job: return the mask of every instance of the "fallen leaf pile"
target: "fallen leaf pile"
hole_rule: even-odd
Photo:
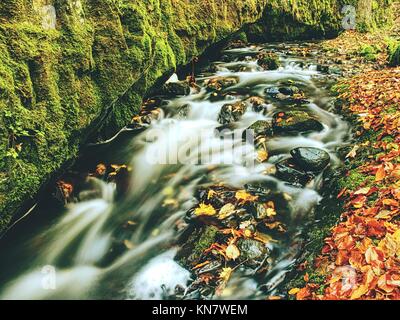
[[[365,181],[343,190],[338,196],[346,199],[345,211],[342,215],[340,221],[325,240],[321,255],[315,259],[315,271],[326,278],[322,284],[305,279],[306,285],[302,288],[292,288],[288,293],[299,299],[400,299],[400,102],[400,68],[368,72],[345,81],[340,98],[346,102],[345,106],[351,113],[358,115],[361,127],[358,133],[359,138],[371,136],[377,137],[362,147],[354,148],[348,155],[352,162],[362,157],[361,150],[366,147],[374,151],[372,156],[367,156],[355,170],[365,176]]]
[[[286,202],[281,194],[281,203],[277,207],[275,202],[265,198],[278,199],[275,194],[271,194],[261,188],[256,188],[252,191],[243,189],[239,190],[220,185],[211,187],[200,192],[199,203],[193,210],[194,217],[206,225],[211,225],[218,228],[218,235],[216,241],[203,252],[196,264],[192,269],[197,275],[195,285],[211,287],[217,295],[222,295],[227,284],[235,270],[241,266],[248,266],[257,273],[265,272],[268,268],[268,247],[279,240],[279,235],[284,235],[287,229],[284,221],[287,217],[281,204]],[[253,256],[249,258],[249,249],[253,244]],[[243,241],[250,241],[251,244],[243,244]]]

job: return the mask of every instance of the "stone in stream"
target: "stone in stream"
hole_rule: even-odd
[[[253,111],[257,112],[261,112],[268,111],[268,106],[266,103],[265,99],[262,98],[257,96],[252,96],[245,101],[251,104]]]
[[[294,149],[290,152],[296,164],[298,164],[302,169],[306,171],[319,172],[326,168],[330,162],[330,158],[329,154],[325,151],[317,148],[311,147],[302,147]]]
[[[184,105],[177,108],[176,113],[176,117],[178,117],[180,119],[184,119],[188,116],[191,109],[191,106],[188,104],[184,104]]]
[[[246,266],[253,267],[258,267],[265,261],[268,256],[269,251],[264,244],[258,241],[251,239],[241,239],[237,242],[237,246],[240,252],[240,261],[244,261]]]
[[[323,73],[329,73],[330,68],[329,65],[325,65],[319,64],[317,66],[317,71]]]
[[[294,86],[286,86],[281,88],[277,87],[270,87],[265,89],[265,93],[269,98],[285,104],[290,104],[292,103],[297,105],[302,104],[306,104],[310,102],[304,98],[304,94],[303,93],[298,87]]]
[[[268,94],[266,95],[274,98],[276,98],[278,94],[280,94],[279,88],[277,87],[270,87],[265,89],[265,93]]]
[[[287,182],[297,185],[305,186],[309,182],[313,179],[313,175],[307,173],[300,168],[294,163],[293,159],[288,159],[276,164],[276,176],[280,179]]]
[[[174,98],[180,96],[186,96],[190,94],[191,90],[189,83],[185,81],[181,81],[179,82],[172,82],[164,84],[164,85],[161,90],[161,95],[166,97],[169,98]]]
[[[205,81],[205,83],[207,90],[211,92],[220,91],[224,90],[237,84],[238,82],[239,81],[237,77],[218,77],[210,79],[209,79]]]
[[[304,111],[292,110],[293,111],[281,112],[276,113],[273,117],[273,128],[274,132],[281,133],[302,133],[312,131],[323,131],[323,125],[315,118]]]
[[[223,124],[224,125],[234,122],[239,121],[244,114],[247,110],[247,104],[244,102],[240,101],[233,104],[227,104],[222,107],[219,115],[218,118],[219,123]]]
[[[175,256],[175,260],[179,262],[183,266],[190,269],[197,265],[200,261],[204,251],[210,247],[216,240],[218,232],[218,228],[214,226],[210,226],[202,225],[204,226],[190,227],[183,233],[179,242],[182,244],[181,248]]]
[[[279,87],[279,92],[287,96],[293,96],[293,95],[301,93],[300,89],[297,87],[293,85],[291,86],[287,86],[280,88]]]
[[[258,58],[257,63],[260,66],[264,69],[267,70],[276,70],[280,67],[280,63],[278,55],[272,52],[262,52],[256,57]]]
[[[260,136],[264,137],[272,135],[272,124],[270,121],[264,120],[258,120],[250,126],[244,131],[242,136],[243,140],[248,140],[246,141],[251,142],[257,140]]]

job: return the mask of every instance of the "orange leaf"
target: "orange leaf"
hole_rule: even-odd
[[[376,173],[375,181],[378,182],[384,180],[385,176],[386,178],[386,174],[383,164],[382,167],[381,165]]]

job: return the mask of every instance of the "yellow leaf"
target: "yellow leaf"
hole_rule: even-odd
[[[246,190],[241,190],[236,192],[235,197],[236,199],[245,202],[250,202],[255,201],[259,198],[257,196],[253,196],[245,191]]]
[[[227,282],[230,278],[233,271],[233,269],[229,267],[227,268],[223,268],[220,274],[219,273],[219,278],[225,282]]]
[[[208,200],[212,198],[215,194],[218,194],[213,190],[209,190],[208,193],[207,198]]]
[[[366,294],[369,290],[368,291],[368,286],[364,285],[360,285],[352,294],[350,299],[353,300],[359,299],[361,297]]]
[[[207,216],[212,216],[216,214],[216,210],[214,209],[212,205],[207,205],[203,203],[201,203],[198,208],[195,209],[195,215],[200,216],[204,215]]]
[[[346,155],[346,158],[355,158],[360,147],[357,145],[355,145],[351,151]]]
[[[126,248],[130,250],[134,248],[134,244],[130,241],[128,240],[124,240],[123,242]]]
[[[240,256],[240,252],[236,245],[232,244],[231,244],[227,247],[226,252],[227,259],[228,258],[234,260],[235,260]]]
[[[261,150],[257,151],[257,160],[262,163],[262,162],[266,162],[264,161],[268,160],[268,152],[265,150]]]
[[[300,288],[293,288],[287,293],[290,295],[296,295],[300,290]]]
[[[353,194],[356,195],[365,195],[369,193],[367,192],[369,192],[371,188],[369,187],[364,187],[366,188],[362,188],[358,190]]]
[[[275,209],[271,208],[269,208],[266,210],[266,214],[269,218],[270,217],[276,216],[277,213],[276,213]]]

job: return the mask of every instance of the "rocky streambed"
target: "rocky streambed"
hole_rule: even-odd
[[[237,41],[219,55],[218,59],[200,68],[193,62],[193,73],[184,82],[175,75],[154,95],[144,102],[141,114],[132,119],[132,123],[108,141],[88,146],[75,167],[70,170],[28,216],[9,231],[0,243],[4,250],[0,281],[0,297],[5,298],[25,298],[32,299],[55,298],[186,299],[263,299],[268,296],[286,297],[281,288],[302,252],[307,225],[315,223],[315,208],[322,199],[321,194],[330,173],[342,164],[337,153],[350,139],[350,126],[335,112],[334,101],[330,89],[341,73],[340,65],[320,64],[326,57],[318,43],[296,43],[272,45],[246,45]],[[53,275],[55,286],[49,289],[42,282]]]

